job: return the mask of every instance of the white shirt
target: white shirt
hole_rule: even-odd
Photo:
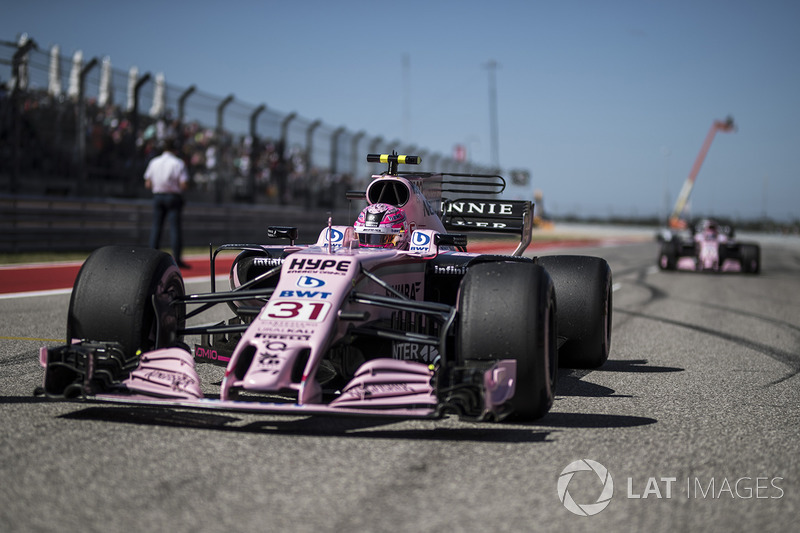
[[[170,152],[164,151],[162,154],[154,158],[149,162],[144,175],[145,180],[149,180],[152,185],[152,192],[155,194],[174,193],[181,193],[189,179],[185,163],[179,158]]]

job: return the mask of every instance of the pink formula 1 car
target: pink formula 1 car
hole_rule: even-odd
[[[297,229],[286,226],[269,227],[269,237],[284,240],[284,244],[232,244],[220,246],[211,256],[212,270],[219,251],[238,250],[230,275],[231,290],[217,291],[212,276],[210,293],[185,294],[183,279],[171,256],[153,249],[121,246],[104,247],[90,254],[77,277],[69,304],[66,346],[41,350],[40,360],[45,369],[42,393],[49,397],[172,407],[267,413],[369,415],[432,418],[453,414],[476,420],[536,419],[547,413],[553,402],[558,364],[591,368],[603,365],[609,354],[612,312],[611,271],[605,259],[582,256],[521,257],[531,238],[532,203],[498,199],[506,184],[502,176],[398,172],[398,164],[418,164],[418,156],[368,155],[368,161],[388,163],[388,172],[374,176],[365,191],[348,193],[348,199],[367,203],[354,225],[335,225],[329,220],[313,244],[296,245]],[[500,232],[520,234],[520,244],[510,257],[467,252],[467,232]],[[230,320],[202,325],[187,326],[195,317],[218,304],[230,308]],[[225,366],[222,384],[201,384],[195,365],[205,363]],[[191,348],[185,340],[198,339]]]
[[[659,258],[659,267],[663,270],[681,270],[723,272],[739,272],[757,274],[760,270],[760,248],[757,244],[740,242],[734,239],[734,231],[732,227],[711,219],[703,219],[694,225],[689,235],[677,234],[662,242]]]

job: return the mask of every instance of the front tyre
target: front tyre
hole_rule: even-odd
[[[182,276],[172,257],[168,253],[145,247],[121,246],[108,246],[96,250],[87,258],[78,275],[74,285],[68,311],[67,332],[68,345],[74,339],[119,343],[128,355],[173,345],[179,341],[178,332],[185,326],[185,305],[182,301],[185,291]]]
[[[676,242],[669,240],[671,241],[666,241],[661,244],[658,265],[661,270],[676,270],[678,258],[678,247]]]
[[[469,365],[471,361],[485,361],[512,359],[517,362],[517,377],[515,393],[510,403],[513,410],[512,417],[518,420],[535,420],[545,415],[552,406],[555,391],[558,363],[556,320],[556,299],[552,281],[544,269],[532,263],[516,262],[485,262],[470,267],[461,283],[458,300],[458,331],[456,343],[457,364]]]
[[[760,247],[756,244],[742,244],[740,247],[740,254],[742,269],[743,273],[754,274],[758,274],[760,271]]]

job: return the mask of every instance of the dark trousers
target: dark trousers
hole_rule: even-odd
[[[182,219],[183,199],[180,194],[160,194],[154,194],[153,205],[153,221],[150,238],[150,247],[158,249],[160,246],[162,232],[165,220],[169,223],[171,242],[174,257],[176,261],[181,261],[182,247]]]

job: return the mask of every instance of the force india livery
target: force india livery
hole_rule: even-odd
[[[386,172],[373,176],[365,191],[348,192],[348,199],[367,203],[354,225],[334,225],[330,219],[314,244],[296,245],[297,228],[285,226],[268,227],[267,238],[285,244],[226,244],[211,253],[211,293],[185,294],[182,275],[169,254],[145,247],[109,246],[95,250],[84,263],[74,285],[68,311],[67,345],[39,351],[45,373],[40,393],[49,397],[141,405],[263,413],[368,415],[431,418],[455,414],[471,420],[534,420],[546,414],[553,403],[558,365],[597,368],[608,358],[612,317],[611,271],[605,259],[585,256],[522,257],[531,237],[533,207],[530,202],[500,200],[506,181],[497,175],[397,172],[398,164],[419,164],[418,156],[368,155],[368,162],[389,164]],[[492,255],[467,252],[468,232],[520,234],[521,240],[512,255]],[[231,290],[216,291],[214,275],[217,255],[230,249],[237,252],[230,274]],[[196,363],[224,365],[222,382],[201,384]],[[195,317],[218,305],[230,308],[230,319],[195,326]],[[184,341],[199,338],[192,348]]]
[[[734,229],[730,226],[713,219],[702,219],[692,226],[688,232],[667,235],[662,241],[658,264],[662,270],[678,270],[724,272],[739,272],[753,274],[758,274],[760,270],[760,248],[758,244],[741,242],[734,239]]]

